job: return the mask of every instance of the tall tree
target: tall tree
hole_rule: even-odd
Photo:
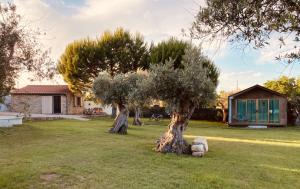
[[[130,32],[119,27],[115,32],[104,32],[99,39],[94,40],[90,39],[75,41],[67,46],[65,51],[61,57],[58,64],[58,69],[61,74],[72,90],[82,92],[90,91],[94,81],[100,72],[107,72],[112,77],[118,74],[123,73],[123,74],[140,69],[147,69],[149,65],[149,51],[147,45],[144,41],[143,37],[139,34],[132,35]]]
[[[156,151],[161,152],[187,153],[191,153],[190,145],[183,139],[183,133],[188,125],[188,122],[197,106],[210,103],[215,97],[215,92],[217,85],[209,76],[208,68],[204,63],[208,61],[207,57],[203,56],[199,49],[190,45],[186,49],[182,61],[183,68],[174,69],[174,61],[170,60],[163,64],[155,64],[151,65],[149,73],[149,78],[145,80],[139,85],[148,95],[155,99],[159,99],[168,103],[172,110],[172,120],[168,127],[168,131],[160,138],[157,144]]]
[[[160,42],[156,45],[152,45],[150,49],[150,55],[151,63],[155,64],[164,63],[167,61],[169,61],[171,58],[174,62],[174,68],[177,68],[182,66],[181,64],[182,58],[185,53],[185,50],[189,43],[185,41],[176,39],[176,38],[173,37],[165,41]]]
[[[294,117],[296,117],[295,124],[300,124],[300,78],[295,78],[291,77],[291,78],[284,76],[283,76],[276,80],[272,80],[268,81],[263,85],[266,87],[270,89],[286,95],[288,99],[288,103],[289,103],[293,113],[293,114],[297,115]]]
[[[288,49],[283,52],[278,54],[276,58],[279,59],[285,58],[289,62],[295,61],[300,59],[300,48],[299,44],[300,30],[300,1],[296,0],[243,0],[239,1],[225,0],[206,0],[206,6],[201,6],[191,29],[192,37],[201,39],[208,38],[213,40],[226,37],[231,42],[244,42],[248,44],[254,45],[255,48],[261,48],[270,44],[270,40],[274,37],[277,37],[278,41],[278,49],[288,45]],[[285,40],[291,36],[294,41],[290,43]]]
[[[81,40],[75,41],[67,46],[65,50],[64,54],[61,55],[58,65],[58,70],[68,84],[71,90],[77,92],[87,93],[91,90],[94,80],[99,74],[101,72],[105,70],[107,66],[103,63],[104,52],[98,48],[95,41],[90,39]]]
[[[95,81],[93,86],[93,90],[96,97],[104,104],[115,104],[118,109],[118,113],[115,119],[113,126],[110,130],[111,133],[127,134],[128,122],[128,117],[129,113],[128,111],[129,99],[131,95],[134,91],[137,86],[137,83],[141,82],[142,76],[135,73],[130,73],[126,74],[119,74],[112,78],[107,74],[101,74]]]
[[[190,43],[186,41],[180,40],[174,37],[171,37],[170,39],[161,42],[156,45],[152,45],[150,49],[150,56],[151,64],[163,64],[168,61],[172,59],[174,66],[173,64],[174,69],[181,68],[185,67],[182,63],[183,58],[186,52],[186,48],[190,48]],[[216,85],[218,81],[219,72],[218,68],[214,66],[214,65],[209,59],[205,59],[204,61],[203,59],[203,66],[208,68],[207,71],[209,76],[213,81]]]
[[[18,77],[22,69],[34,73],[36,79],[46,78],[51,78],[55,74],[54,70],[53,63],[49,57],[49,51],[41,51],[41,44],[38,39],[43,35],[39,31],[22,25],[21,22],[22,17],[17,13],[17,7],[13,4],[4,4],[0,2],[0,98],[8,94],[11,89],[15,86],[15,81]]]
[[[149,66],[149,50],[142,36],[138,32],[134,35],[128,31],[120,28],[113,32],[107,31],[102,34],[101,37],[95,40],[87,39],[79,41],[76,41],[68,45],[64,53],[61,57],[58,64],[58,70],[73,91],[86,93],[91,92],[91,88],[95,79],[100,72],[107,72],[112,77],[118,74],[122,73],[124,74],[128,72],[147,69]],[[113,105],[113,118],[115,115],[115,108]]]

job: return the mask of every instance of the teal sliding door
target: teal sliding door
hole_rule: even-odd
[[[240,121],[245,121],[246,119],[246,100],[237,100],[237,119]]]
[[[256,100],[247,100],[247,120],[250,122],[256,122]]]
[[[269,102],[269,122],[272,123],[279,123],[279,100],[277,99],[270,99]]]
[[[268,100],[263,99],[259,99],[261,100],[258,100],[258,122],[268,122]]]

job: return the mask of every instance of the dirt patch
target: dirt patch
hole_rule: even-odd
[[[40,175],[40,179],[46,182],[51,182],[59,178],[60,175],[56,174],[58,173],[51,172],[53,173],[42,173],[44,174]]]

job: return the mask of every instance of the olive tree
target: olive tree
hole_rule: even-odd
[[[128,122],[129,110],[128,112],[129,99],[131,94],[136,87],[138,82],[140,82],[141,78],[137,73],[129,73],[127,74],[119,74],[112,78],[107,74],[102,74],[96,78],[93,86],[93,90],[96,97],[105,105],[114,104],[117,108],[117,114],[112,127],[108,132],[122,134],[127,134]]]
[[[191,45],[186,48],[182,61],[183,68],[174,69],[174,64],[173,60],[168,61],[164,64],[154,64],[150,66],[149,74],[148,78],[138,85],[142,88],[147,96],[164,101],[171,107],[172,112],[171,119],[171,123],[169,124],[167,132],[165,132],[157,142],[156,151],[161,152],[172,152],[180,154],[185,153],[191,153],[190,145],[183,139],[183,133],[186,129],[189,121],[196,107],[212,102],[214,100],[217,83],[211,79],[209,72],[209,67],[215,67],[213,63],[206,57],[202,54],[200,49]],[[208,62],[210,66],[207,66]]]
[[[130,92],[129,99],[129,105],[133,108],[135,113],[134,116],[132,125],[140,126],[143,124],[141,118],[141,108],[146,106],[150,104],[151,102],[151,98],[149,98],[149,95],[139,87],[137,86]],[[146,76],[141,74],[136,74],[136,75],[138,78],[138,80],[136,81],[140,82],[145,79],[146,79]]]
[[[0,70],[0,102],[2,97],[9,94],[10,90],[14,88],[16,79],[19,77],[22,71],[27,71],[33,73],[31,79],[37,79],[52,78],[55,73],[54,65],[52,60],[49,56],[49,51],[45,51],[41,50],[42,45],[40,41],[44,34],[34,28],[29,27],[28,24],[24,25],[22,18],[23,18],[17,11],[17,7],[11,3],[2,3],[0,2]]]

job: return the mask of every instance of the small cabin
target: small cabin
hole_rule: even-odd
[[[228,98],[228,124],[231,126],[287,126],[287,98],[283,95],[277,92],[261,86],[260,85],[256,85],[251,87],[231,95]]]

